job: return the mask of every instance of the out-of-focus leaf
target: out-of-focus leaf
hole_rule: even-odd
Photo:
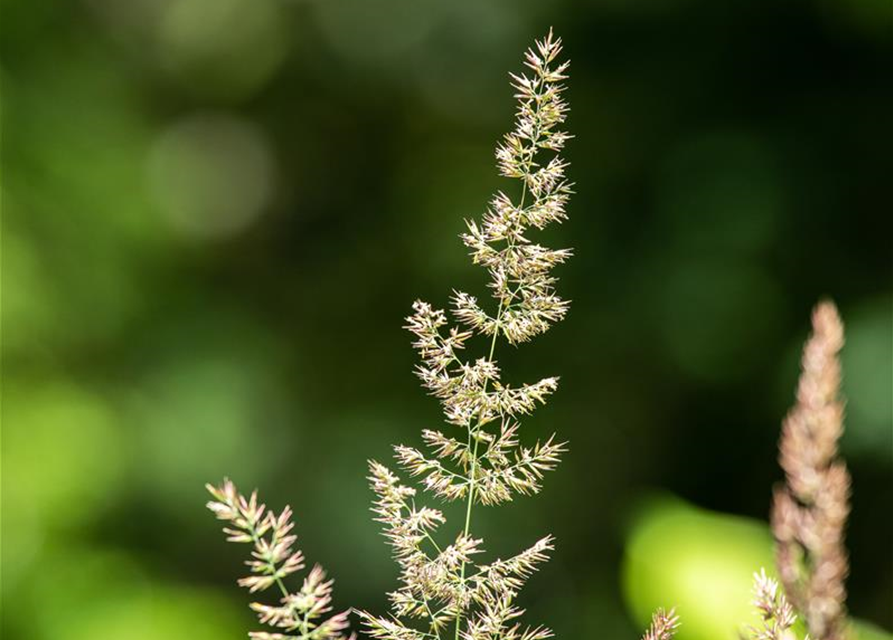
[[[21,605],[31,613],[27,637],[36,640],[48,640],[61,637],[77,640],[124,638],[131,640],[169,640],[173,638],[189,638],[193,640],[221,640],[239,637],[248,617],[238,615],[243,609],[210,591],[168,583],[157,578],[126,553],[77,547],[48,550],[43,559],[44,567],[33,576],[34,582],[29,599]]]
[[[847,434],[843,441],[843,446],[856,452],[889,459],[891,451],[891,434],[893,430],[893,406],[891,402],[891,390],[893,386],[893,331],[891,327],[891,302],[888,296],[855,309],[844,317],[846,325],[846,344],[842,354],[844,392],[847,399]]]

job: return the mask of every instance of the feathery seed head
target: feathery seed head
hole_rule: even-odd
[[[428,452],[400,444],[394,450],[399,466],[419,481],[422,487],[444,501],[466,501],[466,523],[450,545],[441,545],[433,537],[445,518],[440,511],[415,505],[416,493],[385,466],[370,461],[370,485],[376,496],[372,508],[400,566],[402,587],[390,594],[393,617],[380,617],[358,611],[369,637],[384,640],[443,640],[439,634],[449,624],[455,627],[452,640],[546,640],[552,632],[542,627],[524,628],[515,620],[524,612],[513,603],[519,590],[553,548],[549,535],[512,558],[478,565],[473,560],[481,551],[482,541],[470,535],[471,510],[475,504],[492,505],[539,492],[544,473],[555,468],[567,447],[552,436],[529,447],[521,444],[518,419],[531,413],[557,389],[558,377],[547,377],[535,383],[512,385],[505,383],[493,352],[499,337],[516,346],[544,332],[566,315],[569,303],[557,296],[552,270],[572,256],[569,249],[549,249],[531,241],[531,232],[563,220],[572,185],[566,180],[567,163],[557,155],[571,136],[561,129],[569,109],[563,95],[568,62],[557,62],[562,43],[551,32],[524,57],[528,73],[511,76],[518,104],[514,128],[497,147],[496,158],[501,175],[520,180],[516,199],[501,190],[493,197],[481,221],[469,220],[461,237],[474,263],[487,269],[493,301],[490,305],[463,291],[452,291],[451,314],[458,326],[452,326],[446,312],[417,300],[405,326],[415,337],[413,344],[421,359],[415,371],[425,389],[440,401],[446,422],[463,430],[459,436],[428,428],[421,433]],[[477,358],[463,356],[468,341],[475,333],[490,340],[489,353]],[[426,632],[405,623],[409,620],[425,621]]]
[[[843,542],[844,530],[849,511],[850,477],[843,462],[837,459],[839,439],[843,431],[843,403],[839,396],[841,374],[839,356],[844,340],[843,326],[835,306],[830,302],[822,302],[816,308],[812,316],[813,333],[805,345],[796,404],[784,421],[780,446],[780,463],[786,474],[786,485],[775,491],[772,512],[772,527],[777,543],[777,563],[780,577],[791,602],[803,616],[811,636],[816,640],[838,640],[845,635],[845,579],[848,572],[848,560]]]

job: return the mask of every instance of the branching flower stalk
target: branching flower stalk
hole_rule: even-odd
[[[786,474],[786,484],[775,492],[772,513],[772,529],[777,542],[777,568],[788,597],[804,618],[813,640],[841,640],[845,635],[845,579],[848,572],[848,563],[844,540],[844,530],[849,511],[850,478],[845,465],[838,457],[838,441],[843,431],[843,403],[839,396],[841,369],[838,355],[844,341],[843,326],[835,306],[829,302],[822,302],[816,308],[812,316],[813,332],[804,349],[796,404],[784,421],[780,449],[780,463]]]
[[[377,498],[372,509],[383,526],[401,570],[402,587],[390,594],[393,615],[385,618],[359,611],[370,637],[385,640],[441,639],[449,632],[455,640],[543,640],[553,634],[544,627],[522,627],[518,620],[524,611],[514,604],[518,591],[554,548],[549,535],[512,558],[479,565],[472,559],[482,552],[483,541],[470,534],[474,505],[494,505],[539,492],[544,473],[554,469],[566,447],[553,436],[530,447],[520,444],[518,418],[529,414],[557,388],[557,377],[515,387],[504,383],[494,355],[500,335],[512,346],[533,339],[565,316],[569,305],[556,294],[551,269],[571,257],[570,250],[545,248],[529,239],[529,232],[563,220],[571,186],[565,177],[566,162],[558,155],[570,136],[560,128],[569,109],[563,97],[568,62],[558,62],[562,42],[551,33],[526,54],[527,75],[511,75],[519,104],[514,131],[507,134],[495,153],[501,175],[522,181],[517,200],[499,191],[480,222],[467,221],[467,231],[461,236],[475,263],[488,269],[496,313],[488,313],[471,294],[455,291],[452,297],[452,314],[457,324],[450,327],[446,312],[419,300],[407,322],[422,360],[416,371],[426,389],[441,401],[446,422],[464,431],[459,437],[436,430],[423,430],[422,437],[431,454],[401,445],[394,448],[399,465],[441,500],[465,502],[465,520],[453,543],[441,547],[434,538],[435,530],[446,521],[440,510],[415,505],[416,492],[381,463],[370,461],[370,481]],[[487,355],[473,360],[460,356],[465,344],[475,334],[490,338]]]
[[[293,532],[292,511],[287,505],[278,516],[258,502],[257,491],[247,498],[239,493],[234,484],[227,479],[218,487],[206,485],[214,499],[206,505],[221,520],[228,524],[223,528],[229,542],[253,544],[252,559],[246,562],[251,571],[250,575],[239,580],[238,584],[249,589],[252,594],[275,586],[281,593],[279,604],[275,606],[254,602],[250,606],[258,615],[260,623],[275,628],[275,632],[258,631],[249,633],[251,640],[344,640],[344,631],[348,626],[348,611],[337,613],[327,618],[323,617],[331,611],[333,581],[327,580],[324,570],[317,564],[304,579],[301,589],[293,593],[286,587],[285,578],[305,568],[303,553],[293,547],[297,539]]]

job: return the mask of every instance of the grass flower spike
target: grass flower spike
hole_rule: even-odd
[[[788,640],[792,637],[789,631],[796,620],[796,616],[783,591],[775,580],[766,575],[765,570],[761,569],[759,573],[754,573],[754,597],[753,604],[763,622],[762,629],[750,627],[752,640]]]
[[[671,640],[674,636],[680,624],[679,619],[674,609],[667,611],[663,609],[659,609],[653,613],[651,625],[642,637],[642,640]]]
[[[838,354],[843,344],[843,326],[835,306],[828,301],[817,305],[812,318],[813,332],[804,349],[796,404],[785,420],[780,445],[780,463],[786,474],[786,485],[776,491],[772,511],[772,528],[777,541],[777,568],[789,599],[804,618],[813,640],[839,640],[844,637],[846,592],[844,581],[849,569],[844,540],[844,529],[849,511],[850,478],[844,463],[837,459],[839,439],[843,430],[843,404],[839,396],[841,372]]]
[[[383,640],[463,639],[470,640],[544,640],[552,635],[545,627],[525,627],[518,621],[524,611],[514,603],[520,589],[553,550],[553,539],[548,535],[511,558],[478,564],[484,542],[470,533],[474,505],[494,505],[540,491],[543,475],[555,467],[566,447],[552,436],[529,447],[521,444],[519,419],[531,413],[557,389],[558,378],[547,377],[535,383],[513,386],[506,384],[494,355],[499,337],[515,346],[544,332],[567,314],[568,304],[557,295],[551,270],[571,256],[570,250],[546,248],[531,241],[529,232],[563,220],[571,186],[565,178],[566,163],[558,154],[570,136],[561,129],[568,110],[563,94],[568,62],[558,62],[562,43],[550,33],[525,55],[528,74],[511,76],[519,103],[514,131],[507,134],[495,153],[501,175],[520,180],[516,199],[499,191],[480,222],[468,221],[462,239],[475,263],[488,269],[494,310],[488,311],[472,294],[456,291],[452,297],[452,327],[447,312],[418,300],[406,322],[422,361],[416,371],[424,387],[441,402],[448,431],[426,430],[421,434],[429,453],[403,445],[394,448],[400,467],[420,481],[422,488],[444,501],[463,501],[466,519],[448,545],[436,542],[446,519],[441,511],[416,504],[416,489],[405,485],[386,465],[370,462],[370,483],[377,497],[373,507],[400,567],[402,586],[390,595],[392,616],[382,617],[359,611],[370,637]],[[465,344],[476,334],[489,338],[489,349],[482,357],[464,357]]]
[[[286,587],[285,579],[306,567],[302,552],[293,548],[297,538],[292,532],[293,526],[291,509],[286,506],[278,516],[259,503],[256,491],[248,498],[240,494],[234,484],[227,479],[220,487],[206,486],[214,499],[206,506],[228,525],[224,529],[228,541],[253,545],[252,559],[246,562],[250,569],[250,574],[237,582],[252,593],[266,590],[274,586],[280,591],[281,597],[277,605],[253,603],[249,606],[256,612],[261,623],[274,628],[275,632],[251,632],[248,636],[254,640],[342,640],[348,624],[347,612],[337,613],[327,618],[323,617],[332,610],[332,581],[327,579],[324,571],[318,564],[307,574],[300,589],[294,593]]]

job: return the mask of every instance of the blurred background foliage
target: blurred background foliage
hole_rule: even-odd
[[[780,420],[791,403],[810,307],[825,294],[839,303],[848,331],[845,365],[848,422],[843,447],[853,473],[851,610],[867,623],[893,629],[893,479],[890,165],[891,131],[891,9],[887,0],[610,0],[539,2],[528,0],[2,0],[2,142],[3,268],[2,601],[4,638],[239,639],[253,622],[234,583],[244,551],[226,546],[204,503],[203,483],[228,475],[245,488],[259,486],[272,506],[294,505],[304,550],[337,576],[339,604],[380,610],[396,571],[369,515],[364,459],[388,457],[391,442],[413,443],[440,415],[411,375],[415,359],[401,321],[417,295],[443,306],[451,287],[483,293],[483,272],[471,266],[456,236],[498,187],[491,150],[514,113],[506,72],[518,69],[522,49],[554,23],[572,60],[570,156],[577,192],[568,224],[550,233],[549,243],[576,247],[577,256],[562,272],[562,292],[575,301],[568,321],[529,346],[496,354],[516,381],[560,372],[564,386],[528,424],[529,439],[553,428],[571,441],[571,452],[542,494],[477,518],[490,550],[505,555],[550,530],[560,541],[554,560],[524,594],[531,621],[547,621],[561,637],[636,638],[651,606],[678,604],[685,621],[679,640],[731,640],[746,620],[750,572],[772,562],[766,520],[772,485],[782,477],[775,461]]]

